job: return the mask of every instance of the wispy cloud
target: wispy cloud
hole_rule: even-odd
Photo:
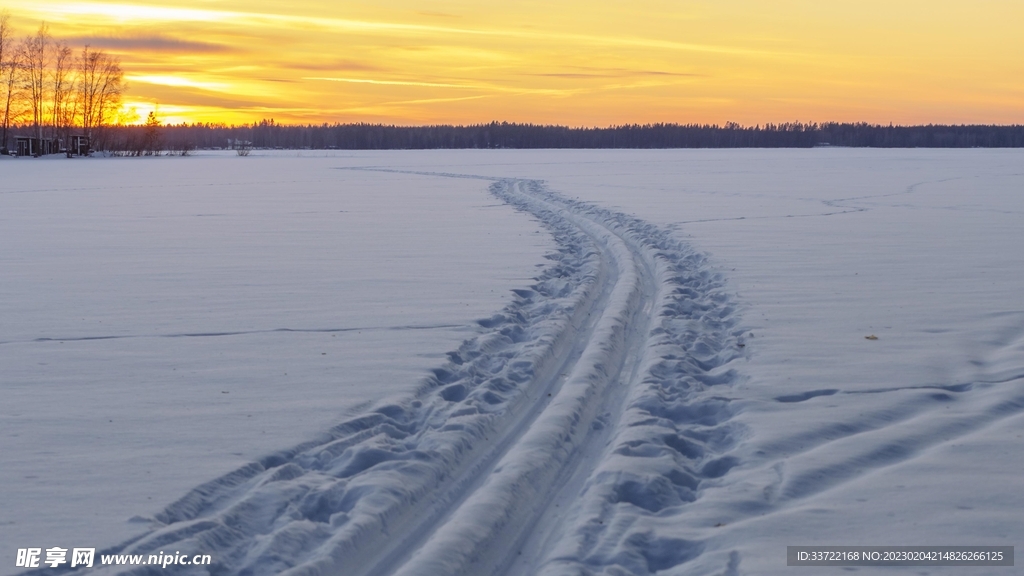
[[[703,76],[702,74],[636,70],[618,69],[605,72],[563,72],[541,73],[526,73],[527,76],[575,79],[622,78],[626,77],[649,76],[680,77],[698,77]]]
[[[130,82],[135,82],[165,86],[194,88],[211,91],[226,91],[230,89],[230,85],[225,83],[217,82],[202,81],[182,76],[166,75],[126,75],[125,79]]]
[[[240,13],[196,8],[187,8],[163,6],[152,6],[98,2],[74,2],[41,4],[37,2],[14,1],[10,4],[17,6],[23,10],[61,21],[84,17],[99,17],[112,22],[216,22],[229,21]]]
[[[349,71],[372,72],[379,72],[387,69],[382,66],[368,62],[349,60],[333,60],[325,62],[288,62],[287,67],[295,69],[313,71]]]
[[[359,84],[407,86],[433,87],[483,91],[493,94],[505,94],[517,96],[530,95],[562,97],[591,92],[592,89],[579,87],[571,88],[557,88],[535,87],[512,85],[505,85],[497,83],[483,83],[459,84],[436,82],[405,81],[399,80],[382,80],[347,78],[317,77],[307,77],[303,80],[326,81]]]
[[[562,42],[598,46],[650,48],[663,50],[703,52],[750,56],[772,56],[797,55],[793,53],[714,44],[680,42],[655,38],[585,34],[538,30],[483,28],[466,28],[426,24],[307,16],[301,15],[156,6],[92,2],[57,3],[40,5],[18,0],[14,3],[45,18],[64,20],[79,17],[94,17],[121,23],[135,22],[144,23],[173,22],[219,22],[239,25],[288,27],[301,26],[357,33],[387,33],[395,35],[442,35],[499,37],[537,41]]]
[[[79,36],[67,38],[68,42],[73,45],[86,45],[97,48],[121,51],[125,50],[159,52],[190,53],[219,53],[236,52],[237,48],[220,44],[180,39],[159,35],[149,36]]]
[[[216,94],[184,87],[165,86],[154,86],[135,94],[136,99],[147,99],[157,103],[165,111],[175,107],[198,106],[231,110],[260,108],[259,107],[271,109],[271,105],[275,103],[264,99],[238,97],[230,94]]]
[[[417,11],[416,13],[423,16],[439,18],[461,18],[461,16],[454,14],[432,11]]]
[[[403,86],[438,87],[447,88],[474,89],[479,89],[479,86],[464,85],[444,83],[409,81],[395,80],[379,80],[360,78],[326,77],[304,77],[303,80],[322,81],[337,82],[359,84],[390,85]]]
[[[477,96],[472,96],[449,98],[440,98],[422,99],[386,102],[379,104],[380,106],[395,105],[424,104],[442,103],[463,101],[474,100],[494,97],[491,95],[475,95]]]

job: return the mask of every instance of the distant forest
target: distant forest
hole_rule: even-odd
[[[792,123],[746,126],[730,123],[725,125],[669,124],[626,125],[603,128],[580,128],[500,122],[464,126],[442,125],[411,127],[365,123],[355,124],[285,125],[266,120],[251,125],[195,124],[163,125],[151,113],[144,125],[99,125],[87,131],[92,138],[92,152],[116,156],[187,155],[198,149],[236,149],[240,155],[247,155],[252,149],[335,150],[439,149],[577,149],[760,148],[807,148],[819,146],[894,148],[991,148],[1024,147],[1024,125],[948,125],[890,126],[861,123]],[[29,124],[10,127],[9,136],[36,136],[38,128]],[[82,130],[71,125],[66,130]]]
[[[669,124],[626,125],[603,128],[580,128],[500,122],[464,126],[442,125],[412,127],[372,124],[285,125],[266,120],[247,126],[201,124],[160,126],[156,135],[154,126],[111,126],[105,141],[116,150],[131,153],[145,142],[172,153],[186,153],[195,149],[237,148],[242,149],[333,149],[356,150],[409,149],[441,149],[638,148],[804,148],[818,146],[876,147],[928,147],[951,148],[982,147],[1024,147],[1024,126],[966,125],[885,126],[862,123],[833,123],[815,124],[793,123],[746,126],[730,123],[725,125]]]

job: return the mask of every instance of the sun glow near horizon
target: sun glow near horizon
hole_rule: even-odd
[[[120,56],[130,88],[127,98],[142,116],[156,108],[164,121],[246,123],[268,118],[290,123],[379,122],[399,124],[474,123],[495,120],[594,126],[639,122],[754,123],[823,120],[913,123],[1024,123],[1024,41],[1015,28],[1024,20],[1024,4],[1009,0],[970,4],[948,1],[879,1],[820,3],[807,0],[784,0],[768,5],[750,0],[677,2],[646,0],[630,3],[564,1],[551,3],[526,1],[497,6],[458,1],[423,3],[399,0],[380,7],[358,2],[200,0],[129,2],[18,0],[0,5],[11,12],[18,34],[29,34],[44,20],[53,34],[75,46],[90,45]]]

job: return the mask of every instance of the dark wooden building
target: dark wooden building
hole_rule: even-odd
[[[76,155],[81,156],[86,156],[90,154],[90,140],[88,136],[84,135],[70,135],[70,141],[66,147],[65,152],[69,158]]]
[[[41,138],[26,136],[15,136],[17,156],[38,156],[60,152],[58,141],[50,138]]]

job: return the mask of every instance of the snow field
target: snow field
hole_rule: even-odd
[[[336,159],[337,178],[393,182],[408,189],[487,189],[549,230],[557,246],[550,263],[497,314],[480,315],[479,332],[433,364],[419,388],[374,401],[319,438],[264,456],[197,488],[153,517],[150,528],[114,549],[139,553],[166,548],[214,554],[217,572],[245,574],[765,574],[786,573],[785,546],[800,544],[930,545],[1014,543],[1020,532],[1019,449],[1024,427],[1024,316],[1018,288],[1024,283],[1024,198],[1020,151],[871,150],[719,151],[448,151],[362,153]],[[919,573],[956,574],[961,568],[920,568]],[[976,574],[1009,574],[1013,568],[974,568]],[[817,574],[841,574],[844,568],[815,568]]]
[[[1024,466],[1017,456],[1021,440],[1024,313],[1019,289],[1024,280],[1024,200],[1020,150],[844,150],[797,151],[626,151],[607,153],[520,154],[518,161],[532,164],[531,174],[561,193],[671,227],[695,248],[709,252],[741,309],[746,361],[728,392],[738,443],[727,452],[738,464],[720,479],[702,481],[695,501],[671,507],[627,528],[696,543],[702,552],[665,574],[785,574],[785,546],[796,544],[943,544],[1014,545],[1022,527],[1018,513],[1024,506],[1016,487]],[[498,173],[512,166],[469,161],[442,169]],[[592,573],[617,573],[611,565],[595,562],[586,568]],[[981,574],[1012,574],[1009,568],[971,568]],[[959,574],[961,568],[926,568],[930,574]],[[819,574],[844,574],[843,568],[821,568]]]
[[[442,155],[407,158],[406,168],[522,178],[524,166],[552,190],[672,228],[695,249],[708,251],[742,312],[745,364],[736,367],[741,375],[723,393],[734,413],[728,424],[737,443],[725,451],[737,464],[719,479],[702,479],[693,502],[669,506],[653,515],[626,514],[630,521],[608,530],[598,520],[594,533],[637,532],[635,543],[683,540],[700,553],[663,573],[710,574],[785,573],[785,546],[795,544],[1013,544],[1022,527],[1017,512],[1024,507],[1016,487],[1024,467],[1017,456],[1024,424],[1020,399],[1024,361],[1019,351],[1024,318],[1019,289],[1024,280],[1024,199],[1021,151],[1015,150],[820,150],[796,151],[516,151],[501,155],[465,154],[450,160]],[[593,555],[582,573],[645,573],[634,564],[625,572],[614,545],[602,556]],[[980,574],[1008,574],[1012,568],[974,568]],[[927,568],[929,574],[957,574],[960,568]],[[570,552],[566,572],[581,568]],[[844,573],[844,568],[822,568],[821,573]],[[609,507],[630,510],[628,502]]]
[[[729,441],[727,428],[718,426],[730,416],[718,397],[695,400],[706,387],[729,382],[735,374],[720,367],[737,357],[728,330],[732,308],[700,258],[648,224],[557,197],[538,184],[503,180],[491,187],[498,196],[531,213],[555,231],[564,256],[502,314],[480,323],[498,333],[467,342],[414,398],[384,406],[339,427],[320,442],[274,455],[196,490],[156,517],[165,525],[117,550],[121,554],[149,554],[169,545],[188,554],[212,549],[218,559],[216,569],[233,573],[468,574],[511,571],[539,527],[549,534],[576,533],[571,561],[561,549],[546,571],[563,571],[565,562],[613,564],[644,571],[674,567],[695,554],[693,547],[679,540],[653,542],[647,533],[616,534],[597,551],[586,543],[594,534],[592,518],[560,518],[551,514],[552,499],[572,477],[589,478],[583,500],[593,500],[609,523],[636,520],[636,507],[651,513],[691,499],[701,479],[722,476],[734,462],[714,453]],[[633,460],[595,470],[610,435],[621,436],[612,444]],[[620,423],[622,400],[632,396],[634,414]],[[649,448],[626,426],[656,438]],[[705,450],[709,438],[724,434],[717,447]],[[697,355],[687,356],[686,345],[692,345]],[[631,508],[607,508],[627,501]]]
[[[511,300],[510,288],[529,284],[552,241],[533,224],[468,180],[433,181],[400,174],[339,172],[337,158],[288,157],[197,156],[192,158],[53,160],[0,160],[0,486],[0,574],[13,573],[17,546],[112,546],[146,530],[148,519],[196,486],[276,451],[317,437],[349,415],[389,395],[411,393],[427,373],[480,328],[476,323]]]

